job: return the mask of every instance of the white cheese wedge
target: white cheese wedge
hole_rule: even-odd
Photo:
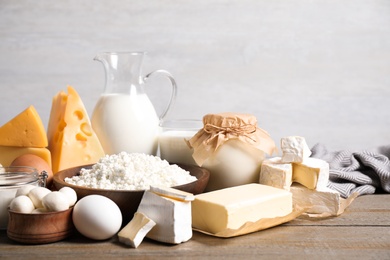
[[[293,195],[293,203],[303,207],[310,207],[305,213],[318,214],[322,214],[327,213],[332,216],[335,216],[339,214],[341,204],[341,200],[339,192],[333,190],[328,188],[324,188],[321,190],[315,190],[309,189],[297,183],[293,183],[290,190]]]
[[[134,248],[137,248],[141,243],[146,235],[156,224],[154,221],[143,214],[137,211],[134,215],[133,219],[122,229],[120,231],[118,234],[119,242],[123,243],[130,246]]]
[[[301,184],[310,189],[316,189],[318,190],[326,187],[328,183],[329,177],[329,164],[325,161],[320,159],[314,158],[307,158],[301,163],[292,163],[293,169],[293,182],[297,182]]]
[[[195,198],[193,194],[173,188],[162,186],[151,186],[150,189],[150,191],[164,197],[166,197],[177,200],[182,201],[193,201]]]
[[[177,244],[188,241],[192,236],[191,217],[191,201],[181,201],[161,196],[150,191],[145,191],[138,209],[137,212],[143,213],[155,222],[156,224],[145,237],[162,242],[174,244]]]
[[[260,175],[259,179],[259,183],[262,184],[286,190],[289,190],[292,183],[292,163],[282,163],[281,158],[279,157],[275,157],[263,161],[261,167]]]
[[[311,151],[308,146],[306,142],[304,137],[296,136],[290,136],[282,138],[281,139],[282,161],[282,162],[286,163],[295,162],[300,163],[302,162],[311,155]]]
[[[237,229],[247,222],[255,222],[263,218],[271,218],[284,216],[292,212],[292,194],[288,191],[261,184],[252,183],[244,185],[218,190],[196,195],[195,199],[192,203],[192,226],[197,229],[214,234],[227,229]]]

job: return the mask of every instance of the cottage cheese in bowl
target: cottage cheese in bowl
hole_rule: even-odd
[[[176,165],[171,165],[166,161],[156,156],[139,153],[130,153],[122,152],[117,154],[107,155],[101,158],[97,163],[93,165],[91,169],[81,169],[79,175],[65,178],[65,182],[71,184],[91,188],[117,190],[147,190],[150,186],[157,185],[161,185],[169,187],[183,185],[197,180],[195,176],[190,175],[190,173]]]

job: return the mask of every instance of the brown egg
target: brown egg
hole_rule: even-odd
[[[47,171],[48,177],[46,183],[46,187],[50,189],[52,184],[53,178],[53,174],[52,170],[46,161],[40,157],[36,155],[32,154],[24,154],[14,159],[10,166],[28,166],[36,168],[40,174],[43,171]]]

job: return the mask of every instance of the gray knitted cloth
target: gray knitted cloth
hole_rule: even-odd
[[[328,187],[339,192],[344,199],[356,191],[359,195],[372,194],[376,192],[381,192],[390,193],[390,145],[378,147],[372,150],[365,150],[358,152],[351,152],[347,150],[333,152],[329,152],[324,145],[319,143],[312,148],[312,153],[311,157],[322,159],[328,162],[330,167],[330,181],[329,179]]]

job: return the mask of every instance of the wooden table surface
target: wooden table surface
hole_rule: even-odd
[[[116,237],[108,241],[98,242],[87,239],[76,233],[66,240],[56,243],[41,245],[22,245],[9,240],[4,229],[0,234],[0,259],[23,259],[44,259],[56,257],[63,258],[125,258],[138,259],[187,258],[255,259],[390,259],[390,195],[386,194],[382,195],[367,195],[356,198],[347,210],[339,217],[316,220],[308,219],[302,216],[286,224],[258,232],[234,238],[218,238],[195,232],[191,241],[178,245],[168,245],[155,242],[147,239],[136,249],[127,247],[119,242]]]

